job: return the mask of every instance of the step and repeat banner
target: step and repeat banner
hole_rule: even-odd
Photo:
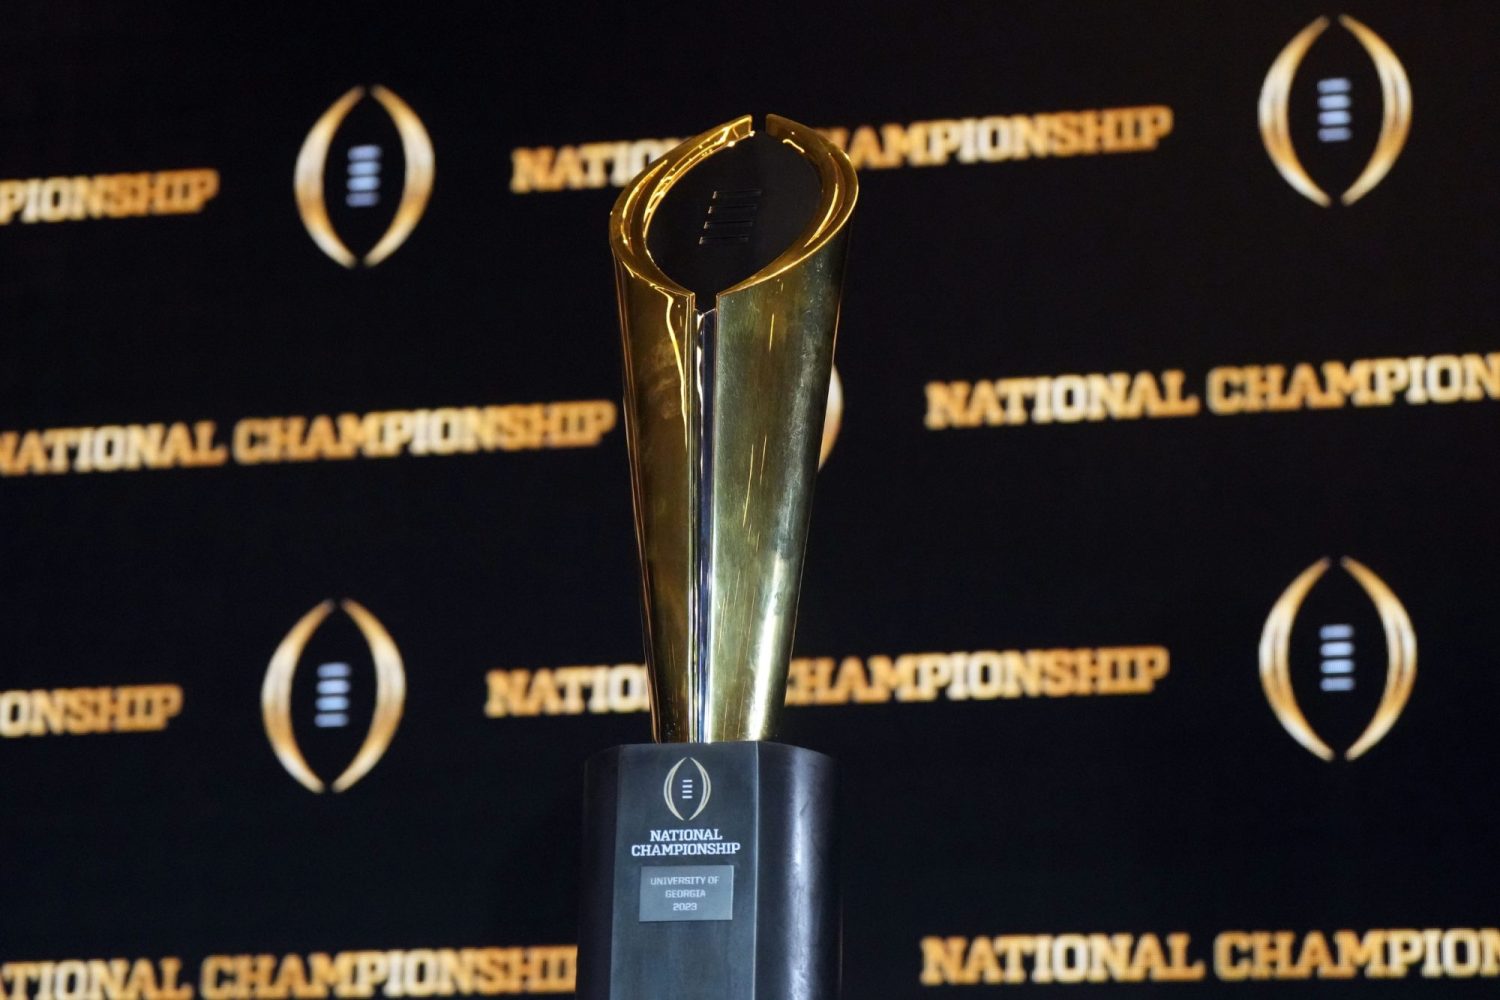
[[[601,748],[650,738],[606,217],[621,185],[678,140],[742,113],[778,112],[820,128],[850,153],[862,182],[783,738],[840,760],[846,995],[864,998],[1018,995],[1487,997],[1500,977],[1499,636],[1494,444],[1500,439],[1499,10],[1489,3],[1008,3],[837,7],[453,5],[20,4],[0,37],[0,992],[9,1000],[291,1000],[569,994],[574,980],[582,761]]]

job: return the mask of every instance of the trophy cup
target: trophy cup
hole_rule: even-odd
[[[646,169],[620,196],[609,219],[625,360],[625,412],[642,580],[655,744],[616,746],[587,763],[582,913],[577,994],[583,1000],[833,1000],[839,989],[839,918],[832,847],[835,778],[832,760],[812,751],[770,742],[784,700],[805,542],[829,386],[849,221],[858,188],[845,153],[810,128],[773,115],[757,131],[748,115],[687,140]]]

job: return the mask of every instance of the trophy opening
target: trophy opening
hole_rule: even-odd
[[[646,250],[664,274],[694,294],[700,311],[711,309],[718,293],[754,275],[787,249],[808,227],[819,204],[821,191],[818,175],[802,154],[765,130],[759,130],[710,156],[673,185],[653,214],[646,233]]]

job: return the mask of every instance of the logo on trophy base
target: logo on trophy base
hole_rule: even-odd
[[[707,806],[712,793],[712,782],[706,769],[695,758],[685,757],[677,762],[668,773],[663,788],[663,796],[669,811],[680,821],[689,822],[696,820]],[[683,771],[684,765],[691,765],[692,772]]]

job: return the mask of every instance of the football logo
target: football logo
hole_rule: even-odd
[[[1292,188],[1321,207],[1331,206],[1334,200],[1304,165],[1304,158],[1316,163],[1317,173],[1349,180],[1338,200],[1344,206],[1352,205],[1379,184],[1394,165],[1407,139],[1412,120],[1412,97],[1408,76],[1394,52],[1375,32],[1351,16],[1339,15],[1338,22],[1353,40],[1330,45],[1326,58],[1309,59],[1309,52],[1332,24],[1328,16],[1317,18],[1287,43],[1266,76],[1259,99],[1258,118],[1264,146],[1274,165]],[[1295,86],[1299,69],[1308,61],[1318,62],[1311,85]],[[1294,116],[1293,112],[1317,108],[1314,116]],[[1300,133],[1304,153],[1299,155],[1295,134]],[[1357,52],[1362,49],[1369,62],[1365,65]]]
[[[1327,762],[1340,756],[1316,730],[1303,709],[1306,704],[1329,730],[1344,730],[1352,739],[1342,757],[1351,762],[1366,753],[1387,735],[1405,708],[1414,686],[1417,662],[1416,636],[1405,608],[1384,581],[1360,562],[1345,556],[1338,563],[1355,586],[1332,577],[1316,594],[1314,590],[1334,563],[1328,558],[1320,559],[1297,576],[1277,600],[1265,624],[1259,646],[1260,675],[1265,695],[1282,726],[1304,748]],[[1360,683],[1370,672],[1361,665],[1383,660],[1383,670],[1373,671],[1380,684]],[[1367,657],[1372,634],[1380,636],[1385,656]],[[1294,668],[1316,661],[1317,673]],[[1297,629],[1299,616],[1316,626]]]
[[[317,246],[328,256],[348,269],[360,264],[372,268],[394,253],[407,239],[423,215],[433,186],[435,167],[433,147],[425,127],[410,106],[386,87],[353,87],[326,110],[309,131],[297,158],[294,173],[294,194],[303,223]],[[331,184],[326,175],[330,156],[345,120],[360,107],[367,93],[386,114],[388,125],[371,114],[356,131],[362,134],[350,142],[337,144],[344,164],[342,175]],[[387,156],[397,146],[404,164],[404,178],[395,212],[382,229],[379,208],[384,201],[390,166]],[[335,202],[342,226],[357,234],[368,229],[374,243],[361,255],[357,255],[340,235],[331,215],[326,189],[331,186],[342,189],[342,197]],[[396,144],[380,133],[390,130],[394,126]]]
[[[668,772],[663,788],[663,794],[668,809],[674,817],[683,822],[690,822],[696,819],[708,805],[712,791],[711,779],[703,765],[694,758],[686,757],[679,760]],[[692,770],[684,771],[684,764],[692,764]]]
[[[369,725],[362,742],[330,786],[335,793],[346,791],[367,774],[385,754],[400,722],[405,698],[405,672],[400,653],[385,628],[369,611],[353,600],[325,600],[306,613],[287,634],[272,655],[263,683],[261,699],[264,728],[275,755],[290,775],[310,791],[321,794],[327,786],[308,762],[295,731],[293,705],[297,669],[312,638],[337,607],[353,621],[368,650],[374,676],[374,692]],[[339,739],[355,715],[360,683],[351,664],[342,658],[328,660],[317,665],[315,686],[299,700],[316,706],[310,718],[325,754],[347,753],[353,742]]]

